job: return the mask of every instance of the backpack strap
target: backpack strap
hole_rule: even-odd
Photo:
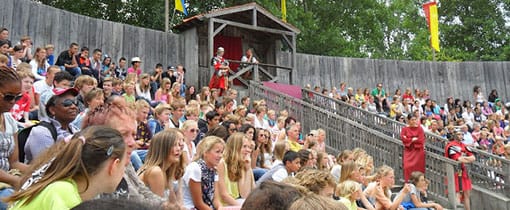
[[[57,138],[57,132],[56,128],[53,124],[52,122],[41,121],[38,125],[40,125],[48,129],[50,132],[52,136],[54,141],[56,142]]]

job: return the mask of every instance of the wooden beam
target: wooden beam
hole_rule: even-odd
[[[266,75],[271,79],[272,79],[276,76],[271,75],[268,71],[261,66],[259,66],[259,70]]]
[[[296,34],[293,34],[292,37],[292,69],[289,75],[289,82],[292,86],[293,82],[293,74],[295,73],[296,69],[296,62],[297,64],[296,57]]]
[[[224,28],[228,25],[224,23],[220,26],[215,30],[214,29],[213,36],[215,36],[224,29]]]
[[[254,30],[262,31],[270,33],[279,34],[294,35],[294,33],[286,31],[275,29],[264,27],[257,26],[253,26],[248,24],[240,23],[232,21],[220,19],[214,19],[215,22],[222,23],[226,23],[226,24],[241,28],[249,29]]]
[[[256,8],[253,8],[252,13],[252,24],[253,26],[257,26],[257,12]]]
[[[208,28],[208,51],[209,55],[208,58],[211,59],[214,55],[214,34],[214,18],[210,18],[212,19],[209,19]],[[214,74],[214,70],[212,66],[209,64],[210,73],[209,76],[211,76]]]
[[[231,80],[235,79],[239,77],[245,73],[253,69],[253,66],[251,65],[249,66],[244,68],[236,72],[230,71],[231,73],[235,73],[229,77],[229,80]]]
[[[215,12],[213,12],[203,15],[207,18],[214,18],[219,16],[233,14],[233,13],[237,13],[253,9],[254,8],[255,8],[256,3],[248,3],[248,4],[237,6],[232,7],[214,11]]]
[[[289,30],[294,32],[295,33],[299,33],[301,32],[298,28],[292,27],[288,24],[284,23],[283,21],[279,19],[275,16],[273,15],[262,7],[261,6],[256,6],[261,8],[257,8],[257,9],[260,13],[265,15],[266,16],[270,19],[277,23],[281,26]]]
[[[291,49],[291,50],[295,48],[294,47],[292,43],[287,37],[287,36],[282,34],[282,36],[288,45]]]
[[[278,77],[276,75],[274,78],[268,81],[269,82],[277,82],[278,81]]]

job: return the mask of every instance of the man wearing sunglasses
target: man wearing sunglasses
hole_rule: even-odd
[[[25,160],[29,162],[34,159],[40,154],[55,143],[79,131],[80,130],[70,123],[76,118],[78,112],[76,96],[78,95],[78,91],[74,88],[62,89],[57,88],[53,90],[54,94],[48,101],[46,105],[46,111],[49,118],[45,119],[45,121],[49,122],[55,127],[57,135],[57,139],[54,139],[49,128],[42,126],[33,127],[29,135],[24,149],[25,153]]]

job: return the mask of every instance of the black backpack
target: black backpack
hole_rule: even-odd
[[[32,129],[33,128],[37,126],[42,126],[48,129],[50,132],[55,142],[57,139],[57,131],[55,127],[52,123],[44,121],[40,121],[39,123],[23,129],[18,132],[18,148],[19,162],[23,163],[25,160],[25,155],[24,148],[26,144],[28,138]]]

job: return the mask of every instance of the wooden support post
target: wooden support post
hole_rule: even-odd
[[[256,82],[258,84],[260,82],[259,73],[259,65],[255,64],[254,63],[253,76],[252,80]]]
[[[292,69],[289,74],[289,84],[294,84],[293,80],[294,78],[293,74],[294,75],[295,74],[297,62],[296,59],[296,34],[293,34],[292,37]]]
[[[454,166],[450,164],[446,163],[443,164],[445,164],[447,180],[448,184],[447,188],[448,194],[447,196],[449,203],[453,205],[451,209],[456,210],[457,208],[457,198],[455,188],[455,179],[457,178],[457,174],[455,172]]]
[[[213,57],[214,57],[214,22],[214,18],[210,18],[212,19],[209,19],[208,28],[208,51],[209,55],[208,57],[209,59]],[[214,69],[209,63],[208,67],[209,65],[210,72],[209,77],[213,75],[214,73]]]

